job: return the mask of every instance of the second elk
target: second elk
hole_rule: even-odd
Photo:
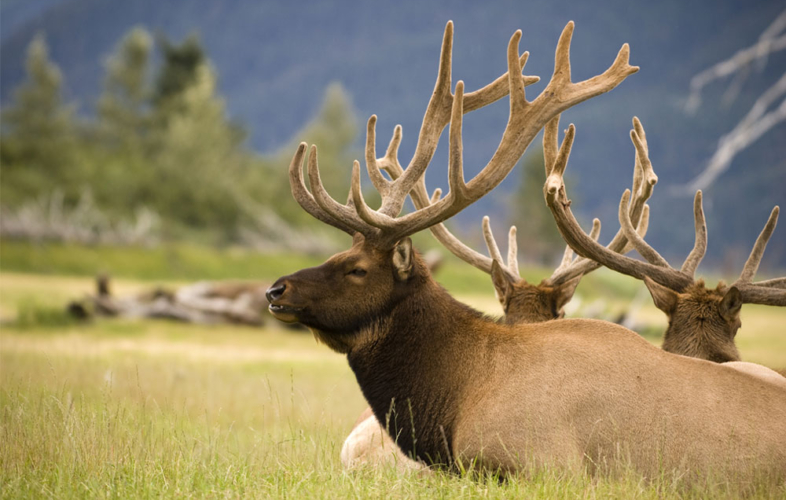
[[[730,285],[719,283],[714,289],[706,287],[704,281],[695,279],[696,270],[706,252],[707,244],[707,230],[702,204],[702,194],[699,190],[694,198],[695,245],[679,269],[672,268],[668,263],[635,229],[630,214],[635,212],[630,206],[631,190],[625,190],[619,205],[620,232],[647,261],[641,261],[610,251],[583,232],[572,213],[563,177],[574,134],[573,124],[568,130],[561,148],[557,147],[558,117],[547,125],[544,135],[544,156],[555,158],[559,155],[562,161],[552,163],[544,189],[547,204],[565,241],[579,254],[618,272],[643,280],[655,303],[669,318],[662,347],[664,351],[720,363],[786,387],[786,379],[775,371],[760,365],[742,362],[734,339],[741,325],[740,312],[743,303],[750,303],[781,306],[786,305],[786,278],[752,282],[767,244],[775,228],[779,212],[779,206],[773,209],[763,230],[757,239],[738,279]],[[650,165],[645,139],[641,140],[641,133],[634,130],[631,135],[637,148],[637,158]],[[639,197],[634,183],[634,205]]]

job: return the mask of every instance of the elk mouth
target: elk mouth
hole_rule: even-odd
[[[296,307],[283,304],[275,304],[271,303],[268,308],[271,314],[279,320],[288,323],[298,322],[297,313],[304,309],[301,307]]]

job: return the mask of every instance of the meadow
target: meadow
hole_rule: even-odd
[[[28,262],[37,257],[32,249],[4,242],[0,270],[0,498],[610,498],[721,498],[726,497],[785,498],[786,489],[755,485],[742,491],[722,481],[691,488],[667,477],[646,481],[632,473],[609,478],[549,471],[502,481],[494,477],[462,477],[441,473],[424,476],[400,474],[391,469],[344,472],[339,461],[340,448],[355,419],[366,406],[345,358],[316,343],[310,333],[287,330],[270,320],[264,328],[186,325],[163,321],[95,320],[85,323],[74,322],[61,312],[66,302],[93,291],[92,273],[112,262],[116,271],[115,294],[132,293],[158,283],[173,285],[195,278],[202,266],[211,275],[212,263],[227,260],[224,277],[268,279],[319,259],[279,256],[266,260],[257,255],[176,249],[196,257],[175,267],[163,265],[153,253],[139,252],[144,258],[114,250],[43,247],[34,251],[47,252],[50,268],[42,269]],[[786,310],[745,305],[738,342],[743,358],[777,368],[786,368]],[[461,299],[495,315],[500,312],[487,277],[450,260],[437,277]],[[627,304],[640,285],[611,273],[597,272],[582,283],[578,292],[585,304],[607,295],[606,309],[611,315]],[[646,325],[647,338],[657,344],[666,320],[647,300],[638,316]],[[92,252],[91,264],[76,268],[80,252]],[[545,269],[526,271],[544,277]]]

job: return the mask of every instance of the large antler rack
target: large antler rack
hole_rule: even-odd
[[[380,171],[385,167],[377,162],[375,151],[375,115],[368,120],[366,150],[366,164],[370,179],[383,198],[381,207],[375,211],[366,204],[361,191],[359,162],[353,164],[351,195],[345,205],[330,197],[322,185],[319,175],[316,148],[312,146],[308,162],[308,174],[312,192],[308,191],[302,177],[302,165],[307,144],[300,145],[290,165],[290,181],[293,195],[303,208],[316,218],[351,234],[360,233],[380,246],[390,246],[403,237],[444,221],[489,192],[505,178],[542,127],[554,116],[576,104],[614,88],[639,68],[628,65],[629,51],[627,44],[622,46],[613,64],[602,74],[578,83],[571,83],[569,53],[573,27],[572,21],[564,29],[557,45],[554,74],[543,92],[532,102],[526,100],[524,87],[538,78],[521,76],[529,53],[518,55],[521,30],[514,33],[507,47],[508,72],[482,89],[465,95],[463,81],[456,84],[455,93],[451,93],[451,64],[453,25],[450,21],[445,28],[437,82],[422,123],[415,152],[407,167],[397,179],[387,180]],[[464,182],[461,131],[463,114],[496,101],[506,95],[510,96],[509,120],[498,148],[487,165],[469,182]],[[418,183],[433,157],[441,132],[449,122],[449,192],[443,199],[434,198],[427,207],[399,217],[406,197]]]
[[[645,258],[646,262],[634,259],[613,251],[599,244],[583,232],[572,213],[563,178],[575,133],[575,127],[571,124],[565,135],[552,169],[544,186],[545,197],[559,230],[566,242],[578,254],[616,271],[642,280],[648,278],[679,293],[695,283],[695,271],[705,254],[707,245],[707,229],[702,203],[702,191],[697,191],[694,201],[695,240],[694,247],[679,270],[672,268],[666,260],[640,236],[634,228],[635,206],[630,206],[631,191],[627,189],[622,195],[618,215],[624,238]],[[770,305],[786,305],[786,277],[756,283],[752,282],[767,243],[776,225],[779,209],[775,206],[764,229],[758,238],[739,278],[734,284],[740,291],[743,302]]]

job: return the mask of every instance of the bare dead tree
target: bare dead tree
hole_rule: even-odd
[[[674,192],[681,194],[691,194],[698,190],[706,189],[716,180],[718,176],[728,169],[737,154],[751,145],[767,132],[786,119],[786,72],[780,79],[760,96],[743,119],[729,132],[719,139],[717,148],[704,169],[695,179],[685,185],[674,188]],[[694,114],[701,105],[701,91],[710,83],[723,78],[734,76],[723,98],[723,104],[730,104],[737,96],[754,67],[759,71],[763,70],[770,54],[786,49],[786,11],[783,11],[761,35],[757,43],[738,52],[730,58],[720,62],[694,76],[690,84],[691,92],[685,106],[686,113]]]

